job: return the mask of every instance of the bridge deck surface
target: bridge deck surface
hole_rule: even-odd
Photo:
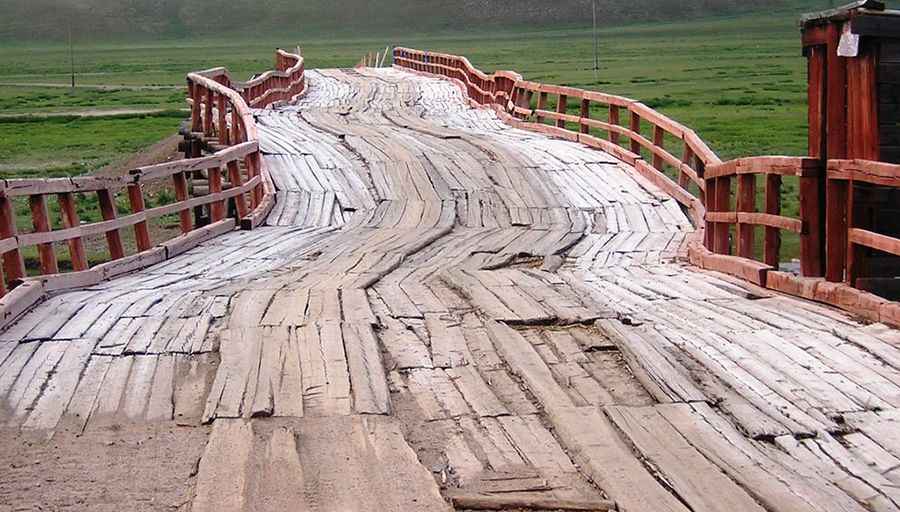
[[[54,295],[0,335],[1,454],[0,510],[43,508],[234,510],[448,510],[444,497],[462,493],[578,501],[612,499],[629,511],[883,511],[900,509],[900,333],[879,325],[862,325],[838,311],[758,289],[681,263],[691,225],[676,203],[613,157],[578,145],[510,128],[488,111],[471,109],[451,83],[385,69],[309,71],[310,92],[298,105],[258,112],[264,157],[278,189],[278,204],[264,229],[228,234],[158,266],[87,289]]]

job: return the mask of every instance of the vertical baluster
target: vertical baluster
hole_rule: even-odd
[[[775,174],[766,175],[766,213],[772,215],[781,215],[781,198],[782,176]],[[778,268],[780,261],[781,231],[777,228],[765,227],[765,237],[764,260],[767,265]]]
[[[860,265],[862,262],[863,248],[855,244],[850,240],[849,231],[853,229],[857,226],[855,206],[855,182],[851,178],[848,182],[846,229],[844,230],[846,243],[846,266],[845,283],[852,287],[856,287],[856,281],[859,276]],[[803,255],[801,255],[801,266],[803,262]]]
[[[61,210],[63,225],[65,229],[76,228],[80,226],[80,222],[73,193],[67,192],[58,195],[58,200]],[[84,244],[81,236],[67,240],[69,252],[74,271],[82,271],[88,269],[88,262],[86,256]]]
[[[152,245],[147,220],[142,220],[134,225],[135,238],[138,251],[141,252],[151,249]],[[145,205],[142,188],[140,183],[133,183],[128,185],[128,195],[131,209],[134,214],[141,214],[145,209]]]
[[[173,180],[175,192],[176,200],[180,203],[187,201],[189,197],[188,182],[187,177],[185,172],[178,172],[173,175]],[[193,228],[193,226],[190,209],[183,209],[179,211],[180,228],[183,234],[189,233]]]
[[[106,221],[111,221],[117,219],[118,213],[115,201],[115,196],[113,191],[109,189],[98,190],[99,204],[102,218]],[[124,246],[122,242],[120,233],[118,229],[113,229],[105,233],[111,259],[116,260],[123,258],[125,255]]]
[[[41,194],[29,195],[29,203],[31,211],[34,232],[39,233],[48,233],[52,231],[45,196]],[[38,249],[42,275],[59,273],[58,264],[53,244],[51,243],[38,244]]]
[[[756,176],[753,174],[743,174],[738,176],[737,208],[737,212],[752,213],[756,211]],[[754,226],[751,224],[745,224],[738,221],[738,255],[743,258],[754,259]]]
[[[238,161],[234,160],[227,163],[229,178],[233,187],[240,188],[243,184],[243,182]],[[234,197],[239,221],[247,216],[247,208],[245,194],[240,194]]]

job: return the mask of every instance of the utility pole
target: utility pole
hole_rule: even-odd
[[[74,91],[76,85],[75,82],[75,73],[74,54],[72,34],[72,29],[71,20],[69,20],[68,25],[68,39],[70,63],[71,81],[71,87]]]
[[[600,68],[599,51],[599,37],[597,23],[597,0],[592,0],[593,35],[594,68],[595,79],[596,79]]]

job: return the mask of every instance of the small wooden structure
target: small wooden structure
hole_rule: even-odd
[[[837,9],[807,15],[802,19],[803,45],[809,68],[809,155],[814,158],[876,161],[900,164],[900,11],[887,10],[883,1],[863,0]],[[900,190],[878,180],[864,179],[866,173],[842,175],[831,172],[823,175],[819,185],[820,194],[824,193],[827,206],[819,213],[828,217],[820,224],[828,235],[825,246],[826,276],[831,282],[846,280],[862,289],[874,291],[884,296],[900,297],[900,287],[895,284],[900,271],[900,257],[874,249],[871,243],[858,244],[846,239],[846,234],[860,229],[897,238],[900,233]]]

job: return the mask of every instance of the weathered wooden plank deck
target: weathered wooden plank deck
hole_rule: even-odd
[[[93,509],[141,502],[149,509],[222,510],[444,510],[452,507],[441,497],[482,494],[542,503],[615,501],[622,510],[888,511],[900,509],[900,333],[879,325],[862,325],[840,312],[750,286],[682,263],[692,225],[673,200],[612,156],[576,144],[510,128],[487,110],[470,109],[454,85],[394,69],[308,71],[309,94],[297,105],[256,112],[264,158],[278,190],[278,201],[264,229],[228,234],[154,267],[79,291],[56,294],[0,334],[0,395],[2,399],[0,450],[10,458],[0,471],[0,501],[13,509],[77,503]],[[68,480],[33,485],[47,474]],[[66,464],[53,469],[53,453]]]

